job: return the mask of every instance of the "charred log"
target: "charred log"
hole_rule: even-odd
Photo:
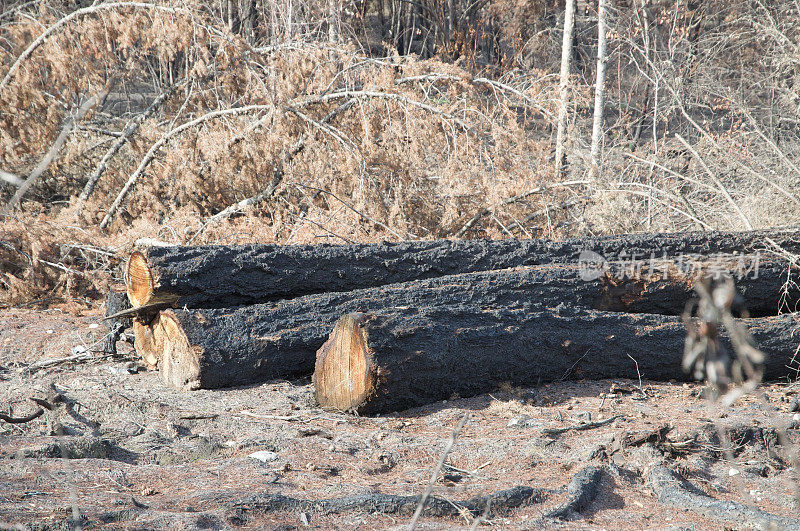
[[[295,246],[260,245],[188,247],[147,247],[132,254],[127,265],[128,295],[132,305],[162,304],[193,308],[210,307],[230,307],[296,297],[312,293],[339,292],[454,274],[550,263],[577,263],[582,251],[593,251],[611,261],[685,254],[749,253],[765,247],[767,238],[789,249],[800,250],[800,228],[782,230],[723,233],[640,234],[568,240],[557,242],[542,240],[498,240],[422,241],[378,244]]]
[[[681,366],[686,330],[679,317],[617,313],[563,307],[552,310],[530,307],[487,309],[466,303],[462,306],[400,310],[382,315],[349,314],[342,317],[317,355],[314,377],[316,399],[322,407],[368,414],[392,412],[439,401],[455,395],[471,396],[492,390],[504,383],[515,385],[536,385],[543,382],[567,379],[640,378],[659,380],[688,379]],[[758,346],[767,356],[764,375],[768,379],[784,378],[795,372],[789,366],[797,346],[800,318],[796,315],[780,316],[747,320],[747,325]]]
[[[178,309],[163,312],[154,319],[143,314],[134,324],[137,351],[151,368],[159,363],[164,381],[182,389],[212,388],[251,383],[275,378],[307,375],[313,372],[315,355],[342,314],[354,312],[390,313],[400,308],[432,309],[467,304],[477,308],[519,307],[532,304],[542,307],[572,306],[614,311],[681,314],[692,293],[693,278],[681,277],[679,271],[642,269],[643,278],[620,280],[605,274],[585,281],[584,270],[578,266],[549,265],[499,271],[469,273],[342,293],[315,294],[286,301],[229,309]],[[752,294],[759,307],[777,309],[784,266],[763,267],[758,278],[743,279],[740,283],[745,293]]]
[[[406,516],[412,515],[421,499],[420,495],[399,495],[373,493],[364,495],[318,500],[307,500],[294,498],[278,494],[260,494],[230,503],[233,523],[241,524],[246,522],[248,514],[287,510],[306,511],[314,513],[337,514],[348,512],[359,512],[387,514],[396,514]],[[509,510],[528,505],[541,503],[547,499],[549,491],[523,486],[518,486],[509,489],[463,501],[450,501],[435,497],[430,497],[423,514],[427,516],[445,517],[463,515],[466,511],[475,517],[485,512],[489,515],[507,514]]]

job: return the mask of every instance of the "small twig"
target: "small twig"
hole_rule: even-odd
[[[634,358],[629,354],[626,355],[635,363],[639,383],[638,388],[639,391],[642,395],[647,396],[647,395],[642,386],[642,379],[637,360]]]
[[[276,420],[292,422],[297,421],[303,421],[305,422],[318,419],[324,417],[320,416],[315,416],[308,418],[304,418],[298,415],[294,416],[268,415],[261,415],[257,414],[247,411],[241,411],[234,414],[234,416],[244,416],[256,419],[263,420]]]
[[[443,452],[431,476],[429,483],[418,504],[409,526],[410,531],[416,529],[417,523],[424,509],[429,497],[440,474],[443,466],[454,444],[457,437],[466,423],[469,417],[469,413],[465,413],[461,420],[451,434]]]
[[[611,423],[620,418],[624,418],[624,415],[616,415],[600,421],[588,422],[568,427],[554,428],[544,428],[541,433],[544,435],[553,435],[560,434],[571,431],[580,431],[592,429],[604,426]]]

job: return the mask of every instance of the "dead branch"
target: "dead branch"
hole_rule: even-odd
[[[29,422],[39,417],[44,414],[44,409],[40,408],[38,410],[31,414],[24,417],[13,417],[4,413],[0,413],[0,419],[8,423],[15,424],[20,424]]]
[[[1,170],[0,171],[0,179],[14,186],[18,187],[24,184],[24,180],[14,174]]]
[[[477,77],[469,80],[472,84],[484,84],[504,92],[508,92],[515,95],[539,112],[551,119],[554,118],[553,114],[547,109],[522,92],[509,85],[497,81],[482,77]],[[398,85],[418,81],[437,81],[441,80],[452,81],[461,81],[463,78],[451,75],[438,73],[404,77],[396,80],[394,84]]]
[[[752,223],[733,199],[723,184],[710,169],[699,154],[682,136],[676,133],[675,138],[681,142],[690,152],[717,186],[722,194],[743,221],[748,231],[753,229]]]
[[[25,194],[38,180],[60,151],[76,123],[80,121],[89,111],[93,107],[107,95],[110,90],[113,80],[112,80],[97,94],[87,99],[72,113],[65,118],[61,131],[50,149],[27,178],[19,187],[15,194],[5,206],[0,214],[4,215],[10,213]]]
[[[624,415],[616,415],[600,421],[588,422],[572,426],[557,428],[548,428],[542,429],[542,435],[553,435],[560,434],[571,431],[580,431],[602,427],[615,421],[618,419],[624,419]]]
[[[322,189],[310,186],[295,183],[295,186],[319,192],[331,196],[347,208],[367,220],[383,228],[393,235],[398,238],[399,241],[403,241],[407,239],[402,237],[401,235],[383,223],[372,218],[356,209],[348,203],[329,191]],[[408,235],[415,239],[419,237],[409,232]]]
[[[183,132],[204,122],[217,117],[241,114],[261,110],[265,110],[272,107],[271,105],[250,105],[248,106],[218,110],[207,113],[193,120],[175,128],[165,134],[155,143],[151,147],[145,155],[137,168],[131,175],[126,183],[115,199],[99,226],[102,230],[106,228],[130,189],[136,182],[149,164],[155,157],[157,153],[169,140]]]
[[[2,81],[0,81],[0,92],[6,87],[19,68],[22,62],[26,59],[51,36],[62,27],[74,20],[83,16],[92,14],[102,10],[131,7],[132,8],[143,8],[172,13],[181,13],[189,15],[190,11],[185,9],[175,8],[154,4],[142,2],[113,2],[95,5],[74,11],[50,26],[24,50],[11,66]]]
[[[521,194],[508,198],[489,207],[486,207],[480,210],[453,236],[456,238],[460,238],[480,220],[484,216],[488,214],[494,209],[498,207],[505,206],[524,199],[534,194],[543,192],[548,189],[560,186],[569,186],[579,184],[589,184],[588,180],[576,180],[559,183],[547,184],[533,189]]]
[[[148,118],[182,85],[187,81],[185,79],[173,84],[153,100],[149,107],[142,113],[138,115],[129,121],[122,132],[114,143],[108,150],[100,161],[84,187],[76,203],[75,210],[75,216],[78,217],[82,209],[81,207],[91,194],[100,178],[105,171],[110,161],[127,141],[132,134],[136,132],[141,124]]]
[[[507,229],[512,230],[518,227],[524,231],[523,225],[551,211],[564,210],[589,199],[589,196],[580,196],[575,198],[569,199],[558,204],[546,206],[546,207],[533,212],[520,221],[516,221],[508,225]]]
[[[536,102],[531,98],[522,92],[509,85],[485,78],[474,78],[471,82],[478,84],[485,84],[501,90],[509,92],[517,96],[539,112],[551,120],[555,118],[550,111]]]
[[[353,90],[351,91],[340,91],[304,99],[293,104],[292,107],[304,107],[344,98],[376,98],[394,101],[419,108],[448,120],[452,121],[467,131],[473,129],[462,120],[455,116],[442,110],[422,102],[416,101],[402,95],[393,93],[359,90]]]

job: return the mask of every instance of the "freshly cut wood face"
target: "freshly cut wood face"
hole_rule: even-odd
[[[323,407],[344,411],[355,408],[364,402],[373,389],[374,384],[370,369],[370,355],[366,335],[360,325],[362,317],[356,314],[346,314],[339,319],[327,342],[321,347],[317,354],[317,368],[315,372],[315,390],[319,404]]]
[[[133,307],[137,307],[147,304],[153,295],[154,289],[154,279],[146,258],[141,252],[135,251],[131,255],[128,261],[127,268],[127,291],[130,302]]]
[[[149,325],[141,322],[137,318],[133,322],[134,340],[135,349],[150,370],[157,368],[160,354],[153,332],[153,328]]]
[[[193,347],[174,313],[169,310],[163,310],[154,322],[152,328],[155,343],[159,349],[159,368],[162,380],[166,383],[183,390],[194,390],[200,388],[200,364],[199,359],[202,353],[198,347]]]

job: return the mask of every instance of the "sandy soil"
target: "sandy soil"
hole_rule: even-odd
[[[98,528],[130,529],[263,528],[399,528],[409,523],[410,514],[380,514],[357,508],[336,514],[312,509],[254,508],[252,496],[280,494],[298,499],[316,500],[374,493],[421,495],[455,426],[465,414],[469,415],[432,493],[442,500],[464,500],[521,485],[543,489],[540,496],[520,508],[491,511],[480,525],[511,529],[545,527],[609,529],[752,527],[748,522],[714,510],[701,515],[688,506],[664,504],[657,499],[648,478],[653,467],[664,463],[714,499],[738,501],[784,517],[798,517],[797,474],[789,455],[800,442],[800,429],[787,429],[788,440],[780,440],[781,425],[791,424],[798,385],[772,383],[723,412],[705,400],[699,384],[623,381],[562,382],[540,387],[502,389],[490,394],[448,401],[380,418],[360,418],[321,410],[314,405],[310,381],[282,381],[231,389],[185,393],[163,386],[157,373],[139,368],[130,345],[120,340],[116,358],[96,353],[88,360],[72,360],[37,369],[36,362],[62,358],[99,348],[107,329],[98,315],[75,316],[65,311],[5,310],[0,316],[0,413],[22,418],[41,408],[31,398],[45,399],[53,408],[30,422],[16,424],[0,421],[0,529],[21,525],[31,529]],[[575,473],[590,465],[603,469],[598,494],[585,508],[563,520],[546,516],[570,496],[566,488]],[[448,517],[422,516],[420,528],[470,528],[473,514]],[[550,434],[543,431],[612,419],[593,429]],[[720,427],[731,437],[733,460],[726,459],[718,436]],[[249,455],[265,451],[263,462]]]

